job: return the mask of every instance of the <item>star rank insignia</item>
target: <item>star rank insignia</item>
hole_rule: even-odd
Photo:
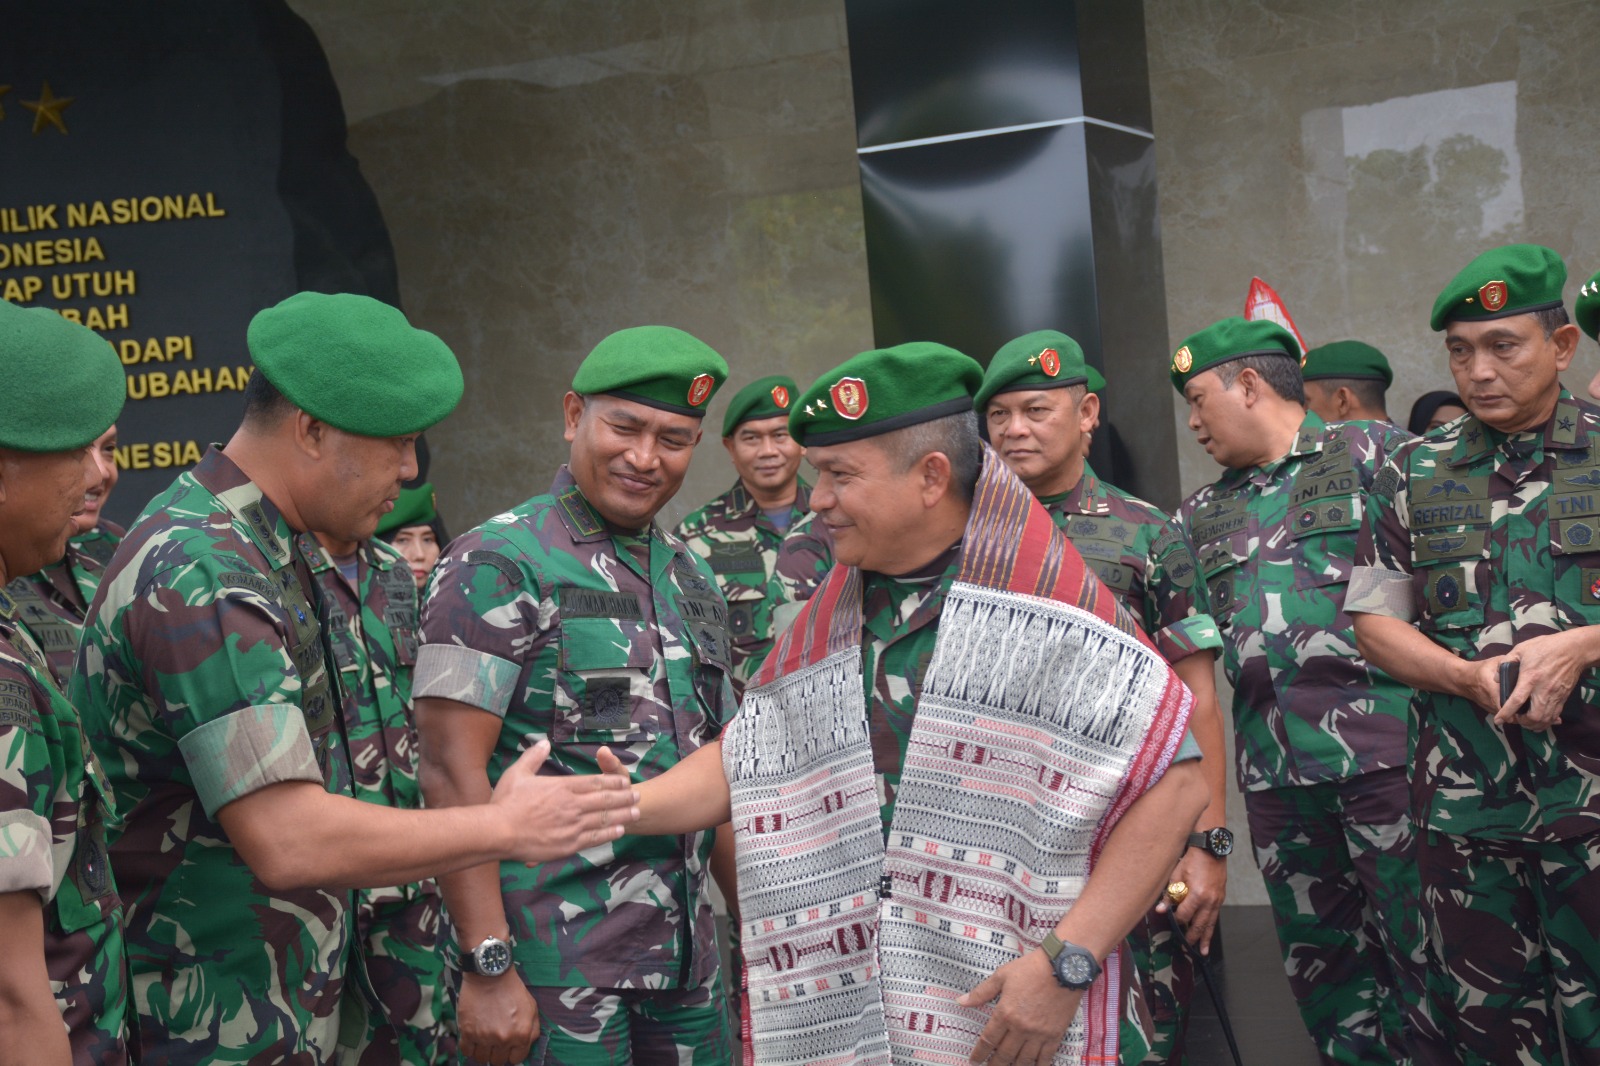
[[[1574,425],[1572,419],[1565,416],[1558,420],[1558,425],[1561,430],[1566,431],[1571,431]]]

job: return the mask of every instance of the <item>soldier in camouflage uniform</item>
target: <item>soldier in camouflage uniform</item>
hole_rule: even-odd
[[[728,622],[732,640],[733,685],[737,697],[763,662],[772,645],[775,612],[809,597],[833,563],[824,528],[790,540],[787,535],[809,511],[809,486],[798,475],[803,449],[788,434],[789,404],[799,390],[792,379],[776,374],[751,383],[734,396],[724,417],[723,442],[740,478],[732,488],[685,518],[676,534],[709,564],[728,603]]]
[[[1169,879],[1188,888],[1176,912],[1194,946],[1207,952],[1225,893],[1231,835],[1226,828],[1224,735],[1214,685],[1215,651],[1223,644],[1209,610],[1195,555],[1179,522],[1150,504],[1101,481],[1086,461],[1090,433],[1098,420],[1100,375],[1085,363],[1079,343],[1059,331],[1040,330],[1015,339],[995,353],[975,399],[989,440],[1001,457],[1035,495],[1091,567],[1134,616],[1197,699],[1189,725],[1202,750],[1210,798],[1184,856]],[[1136,925],[1129,940],[1155,1030],[1148,1055],[1123,1062],[1183,1063],[1189,1004],[1196,982],[1195,965],[1173,928],[1165,900]],[[1124,1040],[1124,1049],[1137,1048],[1136,1041]]]
[[[563,402],[570,455],[549,489],[455,540],[436,571],[424,606],[415,691],[424,750],[423,781],[430,806],[446,806],[479,798],[529,743],[542,737],[552,745],[549,773],[585,776],[597,773],[599,753],[612,746],[630,772],[649,780],[714,738],[735,709],[726,605],[709,566],[653,519],[681,484],[700,433],[705,406],[728,371],[721,357],[700,341],[669,327],[642,326],[607,336],[583,361]],[[713,1066],[730,1061],[730,1033],[720,991],[714,924],[704,889],[711,836],[698,833],[679,837],[637,838],[533,869],[514,862],[489,865],[440,879],[463,972],[458,1005],[462,1053],[479,1061],[572,1064],[632,1063]],[[513,966],[485,965],[485,958],[509,959]]]
[[[120,902],[105,851],[104,826],[108,813],[103,775],[83,736],[79,717],[53,677],[45,654],[19,617],[18,603],[0,587],[0,997],[6,1004],[0,1063],[54,1066],[125,1063],[126,972]],[[26,310],[0,300],[0,586],[14,573],[29,573],[61,559],[88,487],[97,480],[90,445],[114,421],[124,404],[125,378],[116,354],[103,339],[47,309]]]
[[[1480,255],[1439,295],[1430,324],[1445,335],[1450,370],[1470,414],[1395,450],[1372,490],[1348,600],[1362,648],[1374,663],[1414,686],[1412,800],[1417,815],[1430,1032],[1418,1060],[1431,1063],[1600,1063],[1600,671],[1600,407],[1572,397],[1560,383],[1580,340],[1561,303],[1565,269],[1556,253],[1535,245],[1512,245]],[[1514,663],[1520,676],[1503,699],[1499,668]]]
[[[92,443],[89,453],[94,465],[94,481],[82,500],[83,508],[73,519],[75,532],[68,543],[65,557],[32,575],[15,578],[5,589],[18,608],[18,616],[49,660],[52,675],[63,692],[70,677],[87,608],[96,591],[101,576],[125,530],[101,516],[101,510],[117,480],[119,472],[115,462],[116,429],[114,425]]]
[[[1411,691],[1359,658],[1344,603],[1365,494],[1385,456],[1408,435],[1383,422],[1326,424],[1303,408],[1298,343],[1275,323],[1231,318],[1190,337],[1174,354],[1170,378],[1189,403],[1189,427],[1226,473],[1184,501],[1180,513],[1200,559],[1212,610],[1224,636],[1224,668],[1234,687],[1237,771],[1257,860],[1272,902],[1288,979],[1319,1054],[1328,1063],[1408,1062],[1407,1008],[1420,1001],[1421,964],[1413,835],[1406,805],[1406,710]]]
[[[1386,393],[1393,380],[1393,372],[1387,359],[1379,349],[1360,341],[1346,340],[1322,345],[1305,353],[1302,374],[1308,409],[1328,423],[1350,421],[1372,421],[1393,422],[1386,409]]]
[[[341,1019],[353,926],[350,888],[413,882],[426,875],[508,854],[532,862],[615,837],[620,827],[606,824],[611,802],[633,802],[621,778],[549,789],[535,775],[537,754],[505,777],[494,807],[452,812],[398,810],[353,799],[350,747],[314,580],[294,534],[315,528],[347,541],[369,538],[405,479],[415,475],[414,435],[453,409],[463,385],[455,358],[437,337],[413,329],[398,311],[364,297],[302,293],[255,316],[247,336],[255,364],[240,430],[154,499],[113,557],[87,619],[71,692],[109,780],[120,822],[110,843],[126,903],[131,983],[143,1061],[212,1063],[283,1062],[306,1066],[338,1062],[340,1022],[365,1023],[357,1004]]]
[[[417,591],[410,569],[399,553],[382,541],[341,542],[326,534],[301,534],[300,545],[318,585],[334,663],[337,668],[354,797],[367,802],[408,810],[422,807],[417,776],[417,740],[410,710],[411,673],[417,652]],[[427,879],[403,885],[359,890],[355,897],[354,995],[346,998],[347,1010],[359,1003],[366,1011],[366,1026],[340,1034],[350,1062],[363,1066],[397,1062],[418,1066],[450,1061],[454,1048],[449,1000],[442,977],[443,958],[436,948],[441,905],[435,881]]]

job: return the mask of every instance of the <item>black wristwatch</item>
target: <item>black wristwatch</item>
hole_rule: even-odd
[[[1187,847],[1199,847],[1218,859],[1225,858],[1232,852],[1234,845],[1234,837],[1230,830],[1224,827],[1216,827],[1208,830],[1192,833],[1187,840]]]
[[[1045,936],[1040,946],[1050,962],[1057,981],[1064,988],[1079,991],[1088,989],[1103,971],[1092,952],[1078,945],[1061,941],[1053,931]]]
[[[509,938],[503,939],[493,936],[488,936],[475,948],[470,951],[462,953],[461,962],[463,972],[489,977],[498,977],[509,971],[512,963],[512,946]]]

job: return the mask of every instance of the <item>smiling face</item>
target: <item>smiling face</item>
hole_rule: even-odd
[[[94,465],[94,476],[84,495],[83,510],[74,518],[75,534],[81,534],[93,529],[100,519],[102,509],[118,480],[120,472],[115,460],[115,453],[117,442],[117,429],[114,424],[90,446],[90,458]]]
[[[565,438],[570,444],[569,467],[581,493],[603,518],[622,529],[643,529],[680,488],[702,430],[701,420],[610,395],[580,396],[569,391],[564,398]]]
[[[1450,369],[1460,395],[1473,415],[1494,429],[1508,433],[1539,426],[1550,418],[1560,391],[1559,375],[1570,366],[1579,335],[1576,325],[1562,325],[1547,337],[1539,320],[1530,313],[1485,321],[1448,323],[1445,340]]]
[[[789,435],[787,415],[745,421],[736,427],[732,436],[722,439],[740,479],[751,489],[765,496],[780,495],[786,490],[793,491],[804,449]]]
[[[319,422],[315,432],[320,432],[318,456],[308,475],[312,482],[295,498],[302,501],[299,512],[310,530],[327,534],[341,542],[358,542],[372,537],[382,516],[392,510],[404,482],[417,477],[415,435],[380,438],[351,434]],[[302,412],[297,417],[310,418]]]
[[[0,450],[0,557],[4,563],[6,579],[30,574],[64,557],[68,539],[78,531],[75,516],[82,512],[87,489],[99,478],[91,446],[63,452],[35,453]]]
[[[902,471],[899,463],[872,438],[834,445],[808,447],[807,457],[818,473],[809,504],[832,534],[837,562],[891,575],[906,571],[907,546],[917,543],[926,518],[925,479],[918,466]]]
[[[1097,395],[1085,393],[1081,386],[1038,390],[1022,390],[1000,393],[989,399],[983,412],[990,442],[1008,466],[1037,497],[1046,497],[1069,491],[1080,480],[1093,429],[1098,421],[1099,401]]]

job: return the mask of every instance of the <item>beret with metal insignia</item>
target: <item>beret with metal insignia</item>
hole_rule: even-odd
[[[932,342],[911,342],[884,349],[872,350],[858,354],[816,380],[796,402],[790,417],[790,434],[804,446],[838,444],[874,436],[973,409],[973,395],[982,382],[983,368],[973,359],[945,345]]]
[[[1574,319],[1581,330],[1591,338],[1600,341],[1600,272],[1596,272],[1581,288],[1575,306]]]
[[[431,483],[424,482],[412,488],[403,488],[395,502],[394,509],[381,517],[375,534],[381,536],[394,530],[409,526],[430,524],[438,518],[436,495]]]
[[[1170,379],[1180,394],[1188,380],[1221,364],[1249,356],[1272,355],[1289,358],[1304,366],[1304,360],[1298,343],[1293,334],[1283,327],[1268,320],[1249,320],[1235,316],[1220,321],[1188,337],[1173,355],[1170,366]]]
[[[0,448],[39,453],[70,451],[87,446],[108,429],[121,413],[126,397],[126,375],[112,345],[91,330],[47,308],[26,309],[0,299]]]
[[[1383,353],[1371,345],[1355,340],[1345,340],[1322,345],[1307,352],[1302,365],[1303,380],[1336,379],[1362,379],[1381,380],[1387,388],[1393,381],[1393,371]]]
[[[414,434],[440,421],[457,406],[465,386],[460,366],[450,348],[434,334],[413,327],[397,308],[363,295],[302,292],[256,314],[247,328],[247,344],[257,368],[282,395],[306,413],[343,431],[372,438]]]
[[[572,390],[581,395],[608,394],[674,413],[704,418],[709,402],[728,375],[728,366],[721,356],[706,343],[681,330],[669,326],[649,325],[621,329],[601,340],[580,365],[572,380]]]
[[[790,415],[795,397],[800,393],[796,381],[785,375],[771,375],[759,379],[743,387],[732,398],[725,414],[722,432],[724,438],[732,436],[736,428],[745,422]]]
[[[1433,331],[1443,331],[1450,321],[1485,321],[1562,306],[1562,291],[1567,275],[1566,266],[1557,253],[1547,247],[1531,244],[1512,244],[1492,249],[1476,257],[1441,291],[1433,307],[1430,324]]]
[[[1104,380],[1094,368],[1087,365],[1080,345],[1066,334],[1053,330],[1040,330],[1019,337],[1002,346],[991,360],[975,399],[975,406],[981,410],[993,396],[1014,391],[1039,390],[1085,384],[1087,391],[1097,391],[1105,386]]]

